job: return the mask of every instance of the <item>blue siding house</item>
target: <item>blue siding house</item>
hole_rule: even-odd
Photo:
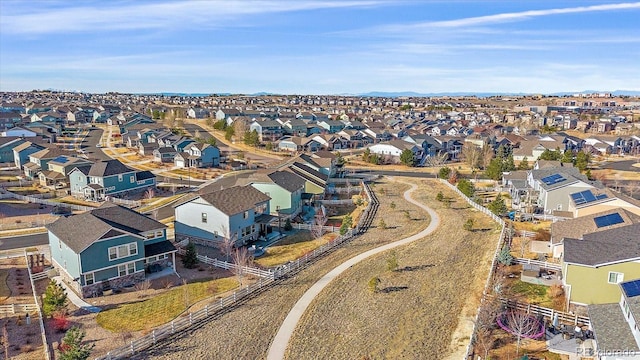
[[[70,187],[75,195],[83,197],[88,200],[99,201],[105,200],[107,196],[121,196],[143,191],[156,185],[155,175],[148,171],[140,171],[129,168],[117,160],[107,160],[93,164],[89,169],[87,174],[78,170],[72,170],[69,176]]]
[[[47,226],[52,263],[66,283],[82,297],[102,296],[104,291],[128,286],[144,279],[146,270],[153,264],[158,264],[162,268],[171,267],[175,272],[175,247],[167,240],[165,225],[127,208],[109,203],[105,203],[101,207],[85,213],[68,217],[62,217]]]
[[[269,215],[269,202],[271,198],[260,191],[250,186],[236,186],[216,191],[198,196],[175,207],[175,232],[177,241],[186,239],[203,245],[214,246],[224,238],[233,239],[237,245],[245,244],[249,241],[255,240],[261,235],[266,235],[268,223],[273,220],[273,216]]]
[[[13,154],[15,164],[19,169],[23,169],[23,165],[29,161],[29,156],[34,153],[44,149],[45,147],[34,143],[29,141],[26,141],[21,144],[13,148]]]

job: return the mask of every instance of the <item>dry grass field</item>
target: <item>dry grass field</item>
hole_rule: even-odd
[[[414,197],[437,211],[441,219],[441,225],[433,234],[395,251],[399,267],[395,272],[387,269],[388,252],[362,262],[328,286],[312,304],[303,317],[290,344],[287,359],[314,359],[316,354],[325,354],[327,359],[398,359],[441,359],[456,354],[462,359],[469,338],[470,324],[463,319],[475,316],[476,302],[484,285],[499,232],[496,225],[489,218],[470,208],[444,186],[434,181],[420,184],[420,190],[414,192]],[[449,209],[434,199],[438,190],[455,200]],[[476,224],[472,232],[464,231],[461,227],[467,218],[475,218]],[[367,285],[372,277],[380,278],[379,292],[372,292]],[[386,237],[385,230],[375,229],[376,234]]]
[[[449,210],[433,200],[440,184],[431,181],[413,194],[415,198],[427,203],[439,212],[444,223],[432,236],[396,251],[401,271],[386,272],[386,255],[369,259],[345,274],[340,281],[330,285],[312,307],[292,344],[290,359],[316,359],[320,353],[323,358],[360,359],[367,355],[392,358],[439,359],[465,348],[469,337],[453,335],[460,315],[471,316],[475,313],[477,299],[471,293],[480,292],[486,279],[487,266],[497,238],[496,226],[478,213],[471,213],[462,202],[454,202]],[[228,313],[223,314],[196,330],[173,338],[138,357],[146,359],[188,359],[203,358],[264,359],[270,344],[280,325],[293,305],[312,284],[337,265],[359,253],[418,232],[427,226],[429,219],[424,211],[405,201],[401,195],[409,186],[385,178],[373,188],[381,203],[372,227],[367,233],[316,262],[292,278],[286,279]],[[477,228],[482,229],[470,234],[460,229],[465,216],[478,217]],[[377,294],[368,293],[367,283],[374,274],[382,279],[380,289],[389,288]],[[375,228],[383,218],[388,229]],[[363,308],[379,313],[365,314]],[[319,345],[325,338],[328,342],[326,347]],[[468,333],[466,323],[460,334]],[[310,319],[319,324],[308,324]]]

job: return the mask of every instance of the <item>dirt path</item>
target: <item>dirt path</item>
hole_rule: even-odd
[[[409,243],[422,238],[428,235],[438,227],[440,223],[440,219],[435,211],[413,199],[410,194],[418,188],[415,184],[410,184],[411,188],[404,193],[405,200],[421,208],[429,213],[431,220],[428,226],[423,230],[416,234],[370,250],[356,256],[344,262],[319,279],[298,301],[291,310],[282,324],[272,343],[267,356],[267,360],[279,360],[284,358],[289,341],[293,334],[297,325],[305,311],[316,297],[324,288],[341,274],[356,264],[372,256],[380,253]]]

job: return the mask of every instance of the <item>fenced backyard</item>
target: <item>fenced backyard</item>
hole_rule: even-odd
[[[194,312],[190,312],[171,322],[155,329],[149,334],[130,342],[127,346],[115,349],[109,352],[104,356],[97,358],[97,360],[111,360],[127,358],[156,344],[160,341],[180,332],[185,331],[209,319],[218,312],[236,305],[242,300],[285,277],[292,275],[309,265],[313,261],[329,253],[334,249],[346,243],[366,230],[371,224],[379,203],[376,197],[367,184],[363,182],[363,187],[368,203],[356,227],[345,234],[339,236],[334,240],[322,246],[294,261],[271,270],[266,270],[244,266],[239,268],[246,274],[251,274],[259,277],[258,281],[241,289],[226,297],[207,304],[204,309]],[[198,259],[210,265],[226,269],[237,269],[238,265],[198,255]],[[178,244],[179,251],[184,251],[183,247],[189,242],[184,240]]]

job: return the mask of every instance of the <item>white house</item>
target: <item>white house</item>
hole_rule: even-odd
[[[2,132],[2,137],[34,137],[38,134],[28,129],[21,127],[15,127]]]

